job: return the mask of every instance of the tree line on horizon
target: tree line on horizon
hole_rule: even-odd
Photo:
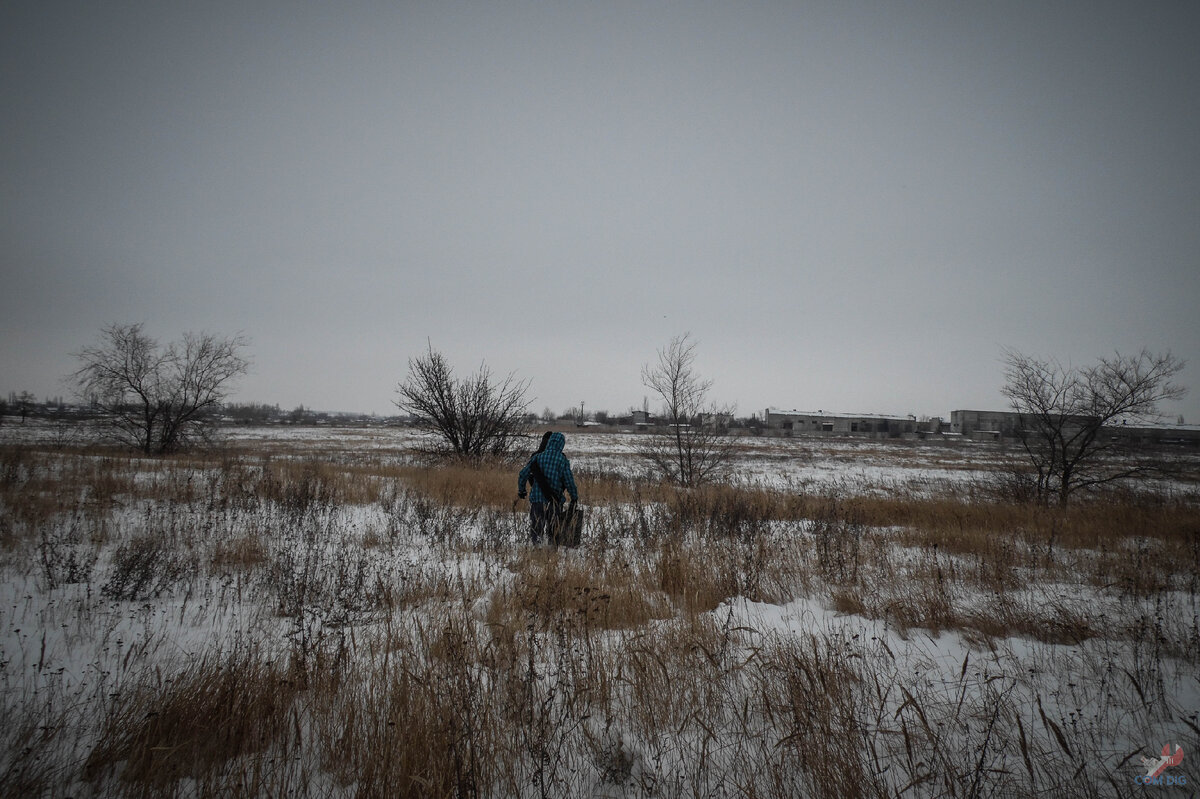
[[[1117,419],[1156,420],[1161,403],[1182,398],[1188,390],[1174,381],[1186,363],[1169,352],[1158,354],[1145,349],[1131,356],[1118,353],[1082,368],[1012,350],[1004,351],[1004,394],[1020,417],[1019,440],[1029,459],[1029,487],[1038,502],[1065,504],[1078,492],[1147,475],[1150,466],[1119,462],[1121,443],[1102,431]],[[98,342],[73,353],[79,367],[67,378],[79,398],[98,413],[106,441],[152,455],[179,451],[209,440],[219,415],[235,407],[245,417],[279,415],[279,406],[226,404],[232,385],[249,369],[248,342],[242,335],[222,336],[210,333],[184,333],[179,340],[162,345],[144,332],[142,324],[110,325],[101,330]],[[530,380],[495,376],[484,362],[475,372],[460,378],[446,358],[429,343],[426,352],[408,359],[408,374],[398,385],[395,406],[417,426],[431,433],[431,454],[468,459],[511,456],[526,445],[529,426],[539,418],[529,411]],[[711,380],[695,370],[696,342],[688,332],[672,338],[641,371],[641,383],[660,404],[653,435],[640,438],[639,454],[661,478],[684,487],[722,480],[729,475],[734,453],[728,425],[736,408],[710,402]],[[0,416],[15,409],[23,418],[38,404],[30,392],[14,393],[0,403]],[[290,414],[298,421],[308,413],[301,405]]]

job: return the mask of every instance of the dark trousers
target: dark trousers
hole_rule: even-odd
[[[552,532],[556,530],[562,515],[562,507],[556,503],[547,501],[535,502],[530,502],[531,539],[533,544],[540,544],[543,538],[550,538]]]

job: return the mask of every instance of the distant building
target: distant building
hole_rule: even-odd
[[[1124,440],[1141,445],[1171,445],[1200,446],[1200,426],[1194,425],[1145,422],[1136,422],[1132,424],[1124,421],[1108,425],[1104,429],[1113,440]]]
[[[1105,425],[1102,432],[1112,440],[1123,440],[1140,445],[1200,445],[1200,426],[1158,423],[1139,421],[1133,423],[1124,421]],[[1022,428],[1021,415],[1015,411],[994,411],[956,410],[951,412],[951,432],[969,438],[988,440],[1018,439]],[[1094,423],[1096,417],[1075,417],[1069,422],[1081,427],[1090,420]]]
[[[784,435],[860,435],[865,437],[892,438],[917,434],[918,424],[914,416],[898,416],[878,414],[857,414],[826,412],[819,410],[815,412],[793,410],[789,411],[767,408],[764,417],[766,428]]]
[[[863,414],[790,410],[766,408],[763,419],[766,432],[784,436],[842,436],[876,438],[941,438],[953,436],[986,441],[1018,441],[1022,431],[1022,415],[1015,411],[955,410],[951,412],[949,426],[939,417],[922,417],[875,414]],[[1200,425],[1171,424],[1124,421],[1120,423],[1104,425],[1103,434],[1113,441],[1123,440],[1137,445],[1200,446]],[[1082,427],[1090,420],[1086,417],[1075,417],[1067,423]]]
[[[965,437],[997,440],[1003,438],[1017,438],[1020,428],[1020,414],[1014,411],[953,410],[951,414],[951,432]]]

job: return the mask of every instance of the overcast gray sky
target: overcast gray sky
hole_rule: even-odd
[[[37,2],[0,5],[0,390],[63,395],[75,352],[109,323],[139,322],[164,342],[188,330],[247,335],[254,366],[234,394],[240,400],[389,414],[408,359],[432,342],[464,373],[481,363],[532,380],[533,410],[577,405],[619,411],[642,404],[640,369],[673,335],[691,330],[716,399],[755,412],[767,407],[946,415],[954,408],[1000,408],[1004,347],[1083,365],[1114,351],[1169,350],[1190,361],[1180,379],[1192,392],[1164,410],[1200,423],[1200,6],[1190,2],[626,2]]]

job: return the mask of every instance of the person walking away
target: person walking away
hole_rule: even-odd
[[[578,493],[569,460],[562,452],[565,445],[565,435],[560,432],[553,432],[543,437],[544,447],[534,453],[518,476],[518,499],[523,499],[528,495],[530,505],[531,543],[540,544],[549,531],[556,529],[564,514],[564,490],[568,493],[573,504],[578,500]]]

